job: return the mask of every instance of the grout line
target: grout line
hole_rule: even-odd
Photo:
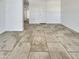
[[[51,59],[51,57],[48,45],[49,44],[46,44],[48,49],[48,53],[50,57],[50,59]],[[45,33],[45,37],[46,43],[47,43],[46,37],[46,33],[44,32]]]
[[[61,42],[60,43],[62,46],[66,51],[72,59],[74,59],[69,52],[64,46]]]
[[[32,43],[32,38],[29,39],[31,40],[30,45],[31,46],[28,54],[27,59],[29,59],[31,51]],[[30,36],[31,37],[32,37],[33,31]]]

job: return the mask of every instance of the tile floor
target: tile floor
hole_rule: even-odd
[[[25,24],[25,30],[22,32],[6,32],[2,34],[0,34],[0,59],[79,59],[79,33],[77,33],[60,24],[34,24],[36,25],[32,24],[30,25],[26,23]]]

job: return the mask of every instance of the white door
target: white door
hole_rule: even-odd
[[[47,10],[46,12],[47,14],[46,18],[48,19],[46,19],[47,23],[59,23],[60,21],[60,16],[61,18],[60,13],[61,11],[59,10],[61,9],[60,6],[61,5],[60,0],[47,0],[46,7],[47,5],[46,9],[47,7],[46,11]]]
[[[30,21],[28,22],[33,23],[54,23],[58,22],[56,23],[60,22],[60,0],[31,0],[29,1],[30,15]]]
[[[30,21],[28,22],[33,23],[45,23],[45,19],[46,15],[45,12],[46,14],[45,9],[46,11],[45,5],[45,3],[46,5],[45,0],[30,0],[29,2],[30,14]]]

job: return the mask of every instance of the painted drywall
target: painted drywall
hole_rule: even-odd
[[[61,8],[62,12],[62,24],[63,24],[68,27],[78,32],[79,32],[79,0],[62,0],[62,10]]]
[[[61,21],[60,17],[61,19],[61,10],[60,12],[61,6],[61,1],[59,0],[29,0],[29,4],[30,16],[30,20],[29,18],[30,21],[28,22],[33,23],[60,23]]]
[[[5,30],[5,0],[0,0],[0,34],[4,32]]]
[[[6,31],[22,31],[23,29],[23,0],[6,0]]]

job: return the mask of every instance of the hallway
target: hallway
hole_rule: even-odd
[[[34,24],[28,25],[30,24],[25,23],[25,30],[22,32],[8,32],[1,34],[0,35],[0,59],[79,59],[79,34],[67,28],[60,24],[38,24],[32,25]]]

